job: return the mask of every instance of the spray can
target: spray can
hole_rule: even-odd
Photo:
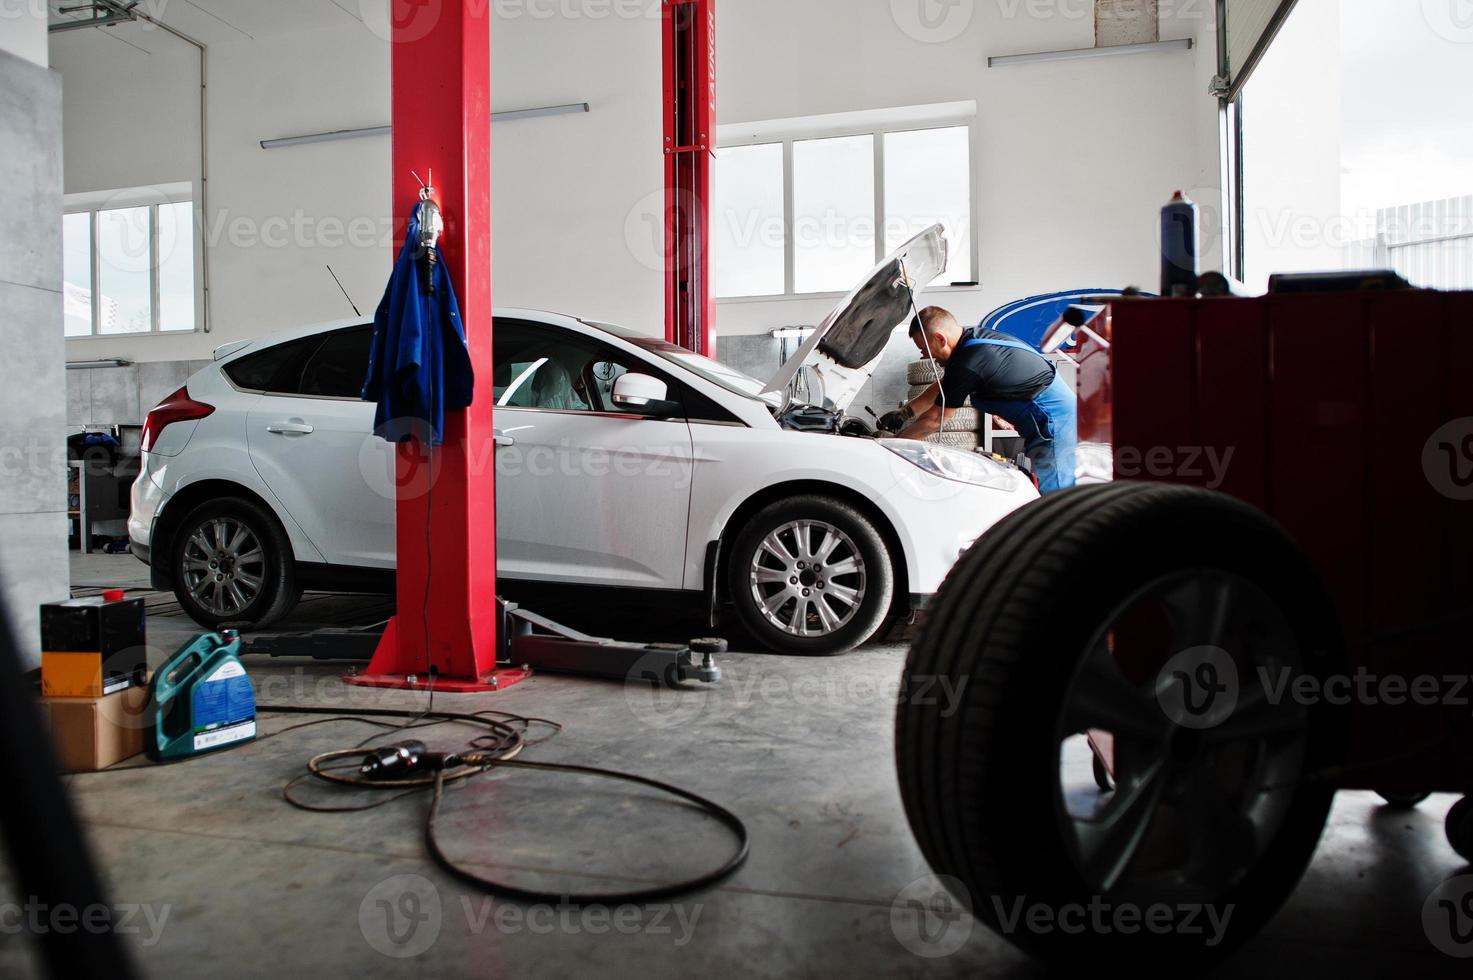
[[[1164,297],[1191,296],[1195,294],[1198,277],[1199,247],[1198,226],[1198,206],[1178,190],[1161,212],[1161,246],[1162,254],[1160,294]]]

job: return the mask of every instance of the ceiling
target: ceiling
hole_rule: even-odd
[[[362,24],[365,11],[370,17],[389,0],[139,0],[137,10],[207,45],[244,41],[275,34]],[[54,33],[53,40],[104,34],[148,52],[179,42],[143,20],[114,26]],[[85,0],[48,0],[52,27],[66,21],[85,20],[92,16]]]

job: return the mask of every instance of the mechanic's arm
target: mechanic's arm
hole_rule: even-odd
[[[940,382],[931,385],[917,397],[908,402],[902,410],[909,418],[917,419],[923,415],[935,406],[940,396]]]
[[[957,407],[948,407],[943,410],[939,404],[935,404],[898,432],[898,437],[912,439],[923,439],[941,430],[942,424],[957,411]]]

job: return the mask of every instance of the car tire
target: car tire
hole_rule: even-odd
[[[227,624],[261,628],[276,622],[288,614],[300,598],[290,542],[274,515],[255,502],[242,498],[230,497],[207,501],[192,509],[179,524],[170,546],[176,598],[186,613],[199,624],[213,629]]]
[[[944,369],[934,359],[925,358],[907,363],[906,378],[908,384],[928,387],[941,380],[944,375]]]
[[[954,410],[953,414],[943,422],[941,432],[961,432],[975,434],[980,431],[982,419],[981,413],[973,408],[964,406]]]
[[[1406,791],[1402,792],[1394,791],[1377,791],[1377,795],[1381,797],[1387,807],[1393,810],[1413,810],[1432,795],[1428,792]]]
[[[1466,796],[1455,802],[1447,814],[1445,820],[1445,834],[1450,845],[1457,854],[1467,861],[1473,862],[1473,797]]]
[[[740,622],[765,646],[784,653],[824,655],[842,653],[873,637],[891,609],[896,579],[888,547],[872,521],[852,506],[824,496],[800,495],[767,505],[750,518],[735,539],[728,565],[728,590]],[[808,544],[804,546],[800,533],[807,527]]]
[[[1017,946],[1057,964],[1090,965],[1111,961],[1192,971],[1256,933],[1289,895],[1314,852],[1334,794],[1332,785],[1302,778],[1343,758],[1344,715],[1331,705],[1264,704],[1248,687],[1251,670],[1238,666],[1245,697],[1229,699],[1224,725],[1250,710],[1252,725],[1217,729],[1229,743],[1237,737],[1279,768],[1246,768],[1262,781],[1238,789],[1273,813],[1256,837],[1237,808],[1226,805],[1210,822],[1185,820],[1218,785],[1175,775],[1178,721],[1157,704],[1172,656],[1159,670],[1150,658],[1142,675],[1107,684],[1089,651],[1106,650],[1105,662],[1155,621],[1131,620],[1139,600],[1160,577],[1205,585],[1213,573],[1252,584],[1248,614],[1234,605],[1244,598],[1196,602],[1209,622],[1230,621],[1250,636],[1255,614],[1277,623],[1300,670],[1323,677],[1343,671],[1331,607],[1311,566],[1285,533],[1260,513],[1230,498],[1186,487],[1118,483],[1069,490],[1015,511],[982,537],[951,571],[905,664],[896,728],[897,769],[907,818],[934,872],[948,878],[973,915]],[[1074,835],[1115,823],[1116,812],[1073,813],[1062,775],[1063,745],[1076,721],[1102,717],[1073,697],[1088,688],[1097,704],[1115,705],[1125,689],[1141,714],[1136,731],[1165,731],[1166,761],[1140,750],[1122,757],[1118,735],[1114,793],[1088,796],[1125,809],[1134,844],[1101,864]],[[1020,928],[1016,908],[1067,909],[1172,904],[1172,899],[1236,911],[1216,936],[1210,928],[1198,934]],[[1164,786],[1165,822],[1153,802],[1136,809],[1137,786]],[[1203,851],[1157,839],[1164,830],[1208,849]],[[1168,654],[1180,637],[1174,628],[1160,647]],[[1187,874],[1203,866],[1211,871],[1200,884]],[[919,695],[936,690],[959,692],[952,699]],[[1217,755],[1195,762],[1208,772]],[[1272,727],[1259,730],[1260,709]],[[1292,755],[1278,755],[1286,738]]]
[[[950,448],[959,449],[964,451],[977,449],[981,444],[976,432],[944,431],[927,436],[925,441]]]

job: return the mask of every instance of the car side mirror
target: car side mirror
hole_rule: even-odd
[[[634,373],[625,373],[615,380],[610,398],[616,408],[636,414],[654,417],[667,417],[678,413],[682,410],[679,403],[668,399],[668,388],[665,383],[651,376]]]

